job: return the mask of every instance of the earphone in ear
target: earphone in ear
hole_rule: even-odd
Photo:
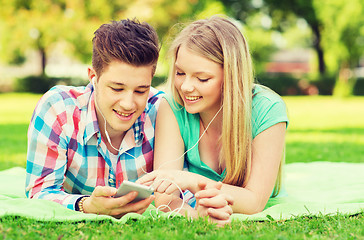
[[[92,77],[91,81],[93,86],[95,87],[95,78],[97,77],[93,76],[95,77]]]

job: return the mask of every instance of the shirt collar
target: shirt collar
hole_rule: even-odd
[[[84,137],[84,141],[86,142],[95,134],[100,132],[99,125],[97,118],[94,99],[95,98],[93,89],[92,87],[92,92],[91,92],[87,109],[86,120],[86,125]],[[135,122],[127,132],[131,131],[133,132],[135,144],[139,143],[143,140],[144,136],[144,132],[145,114],[146,116],[145,109],[142,114],[137,119]],[[90,83],[87,87],[91,87]],[[126,136],[128,135],[127,133]]]
[[[94,98],[94,93],[93,88],[91,92],[87,109],[86,118],[86,125],[84,137],[84,141],[87,142],[92,136],[100,131],[99,128],[99,126],[96,114]],[[89,85],[86,87],[90,87],[90,85]]]

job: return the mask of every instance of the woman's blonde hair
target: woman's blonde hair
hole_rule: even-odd
[[[183,44],[191,51],[216,63],[221,64],[224,74],[224,81],[222,90],[223,119],[222,128],[220,160],[225,158],[226,174],[223,182],[238,186],[245,186],[249,178],[251,170],[252,150],[252,92],[254,85],[254,80],[252,62],[247,42],[245,38],[237,27],[230,21],[221,17],[215,16],[208,19],[198,20],[190,24],[180,32],[173,42],[170,49],[172,65],[168,81],[169,88],[176,102],[183,106],[183,102],[174,86],[175,66],[174,66],[180,46]]]

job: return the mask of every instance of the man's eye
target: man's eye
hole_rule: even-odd
[[[113,88],[111,87],[112,90],[116,92],[120,92],[124,89],[122,88]]]

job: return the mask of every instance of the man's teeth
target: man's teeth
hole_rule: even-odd
[[[196,100],[200,98],[199,96],[195,96],[191,97],[192,96],[186,96],[186,99],[192,101]]]
[[[122,116],[127,117],[131,115],[131,113],[123,113],[116,110],[115,110],[118,114]]]

